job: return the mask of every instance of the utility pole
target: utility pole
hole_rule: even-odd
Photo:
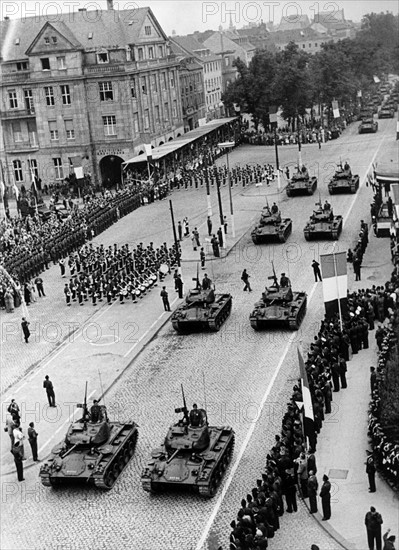
[[[227,177],[229,192],[230,209],[231,221],[232,235],[234,239],[235,236],[235,229],[234,218],[233,205],[231,185],[231,180],[229,164],[229,150],[235,146],[235,142],[224,142],[218,144],[218,147],[226,150],[227,162]]]

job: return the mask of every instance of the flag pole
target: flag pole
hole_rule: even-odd
[[[341,332],[343,331],[342,314],[341,309],[340,298],[339,287],[337,271],[336,260],[335,250],[336,242],[334,242],[333,248],[333,252],[334,270],[334,274],[336,282],[337,293],[338,301],[338,307],[340,323]]]

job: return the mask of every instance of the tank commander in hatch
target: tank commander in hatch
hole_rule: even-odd
[[[94,399],[93,404],[90,410],[90,418],[91,422],[96,423],[102,420],[102,410],[100,405],[98,404],[98,400]]]
[[[193,407],[189,414],[189,417],[190,425],[194,427],[199,427],[201,423],[202,419],[202,415],[198,409],[197,404],[193,404]]]

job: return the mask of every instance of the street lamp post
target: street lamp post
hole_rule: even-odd
[[[224,142],[218,144],[219,148],[226,150],[227,162],[227,174],[229,193],[230,206],[231,224],[232,233],[233,239],[235,236],[235,231],[234,216],[233,205],[231,185],[231,180],[229,164],[229,149],[235,146],[235,142]]]
[[[172,201],[170,199],[169,201],[172,224],[174,239],[175,244],[176,254],[178,269],[178,273],[181,274],[181,265],[180,256],[179,243],[178,243],[176,230],[174,216]]]

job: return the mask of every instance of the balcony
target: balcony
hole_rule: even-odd
[[[14,153],[29,152],[34,151],[39,149],[39,145],[37,139],[32,139],[30,140],[26,140],[18,142],[11,143],[5,145],[5,149],[7,153]]]
[[[3,73],[1,74],[1,78],[4,83],[7,82],[7,83],[14,82],[22,82],[26,81],[30,79],[30,71],[19,71],[17,72],[7,73]]]
[[[100,65],[86,66],[84,69],[84,73],[87,74],[108,74],[116,72],[125,72],[125,66],[123,65],[106,64],[102,64]]]
[[[33,108],[29,109],[12,109],[5,111],[0,111],[0,119],[5,120],[29,118],[34,118],[36,115],[35,110],[36,109]]]

